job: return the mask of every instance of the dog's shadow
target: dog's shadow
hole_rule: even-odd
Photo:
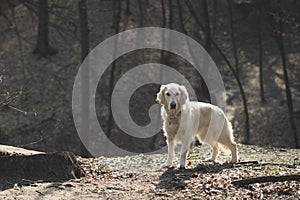
[[[159,177],[159,181],[160,180],[158,184],[156,184],[156,189],[161,189],[173,191],[176,190],[181,190],[185,189],[187,185],[185,182],[190,179],[193,178],[197,177],[197,174],[216,173],[220,172],[224,169],[232,168],[233,164],[229,163],[226,163],[222,164],[201,164],[191,169],[181,169],[169,168]]]

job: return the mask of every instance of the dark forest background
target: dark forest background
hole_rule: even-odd
[[[140,27],[152,26],[170,28],[188,35],[203,45],[215,61],[222,75],[227,93],[227,114],[233,125],[238,142],[268,146],[299,148],[300,108],[300,0],[161,0],[157,1],[143,0],[68,0],[64,1],[52,0],[37,1],[33,0],[1,0],[0,6],[0,143],[44,151],[72,151],[85,157],[88,153],[80,141],[75,128],[72,115],[72,89],[75,77],[80,64],[90,50],[107,38],[122,31]],[[204,82],[188,63],[167,52],[151,49],[128,53],[115,61],[106,72],[105,78],[99,82],[96,100],[97,114],[105,129],[113,137],[118,137],[118,129],[111,118],[109,110],[109,95],[120,75],[137,65],[150,62],[163,63],[173,67],[185,75],[190,81],[201,101],[209,101],[209,96]],[[148,117],[144,105],[153,104],[159,85],[152,85],[136,91],[132,101],[132,117],[138,124],[147,124],[147,121],[138,121]],[[149,143],[149,147],[164,145],[163,135],[159,135]],[[119,137],[120,143],[130,144],[134,141],[126,141]],[[147,102],[140,102],[141,96]],[[138,143],[135,148],[140,148]]]

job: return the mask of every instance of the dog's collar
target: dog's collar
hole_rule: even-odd
[[[177,119],[181,117],[181,111],[178,112],[174,114],[176,115],[170,115],[169,118],[171,120]]]

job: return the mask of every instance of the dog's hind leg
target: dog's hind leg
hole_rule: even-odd
[[[213,151],[212,156],[210,160],[214,162],[216,161],[216,158],[219,152],[219,146],[217,142],[213,147]]]
[[[230,149],[232,156],[232,160],[231,161],[232,163],[236,163],[238,161],[237,150],[237,144],[233,142],[232,141],[228,147]]]

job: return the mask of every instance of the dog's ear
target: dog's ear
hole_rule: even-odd
[[[164,91],[165,93],[166,86],[165,85],[161,85],[160,90],[157,94],[157,98],[156,99],[157,103],[162,104],[160,105],[164,104],[165,98]]]
[[[188,101],[189,100],[189,96],[186,88],[184,85],[181,85],[179,89],[180,89],[181,94],[180,97],[180,101],[181,105],[185,104],[187,100]]]

